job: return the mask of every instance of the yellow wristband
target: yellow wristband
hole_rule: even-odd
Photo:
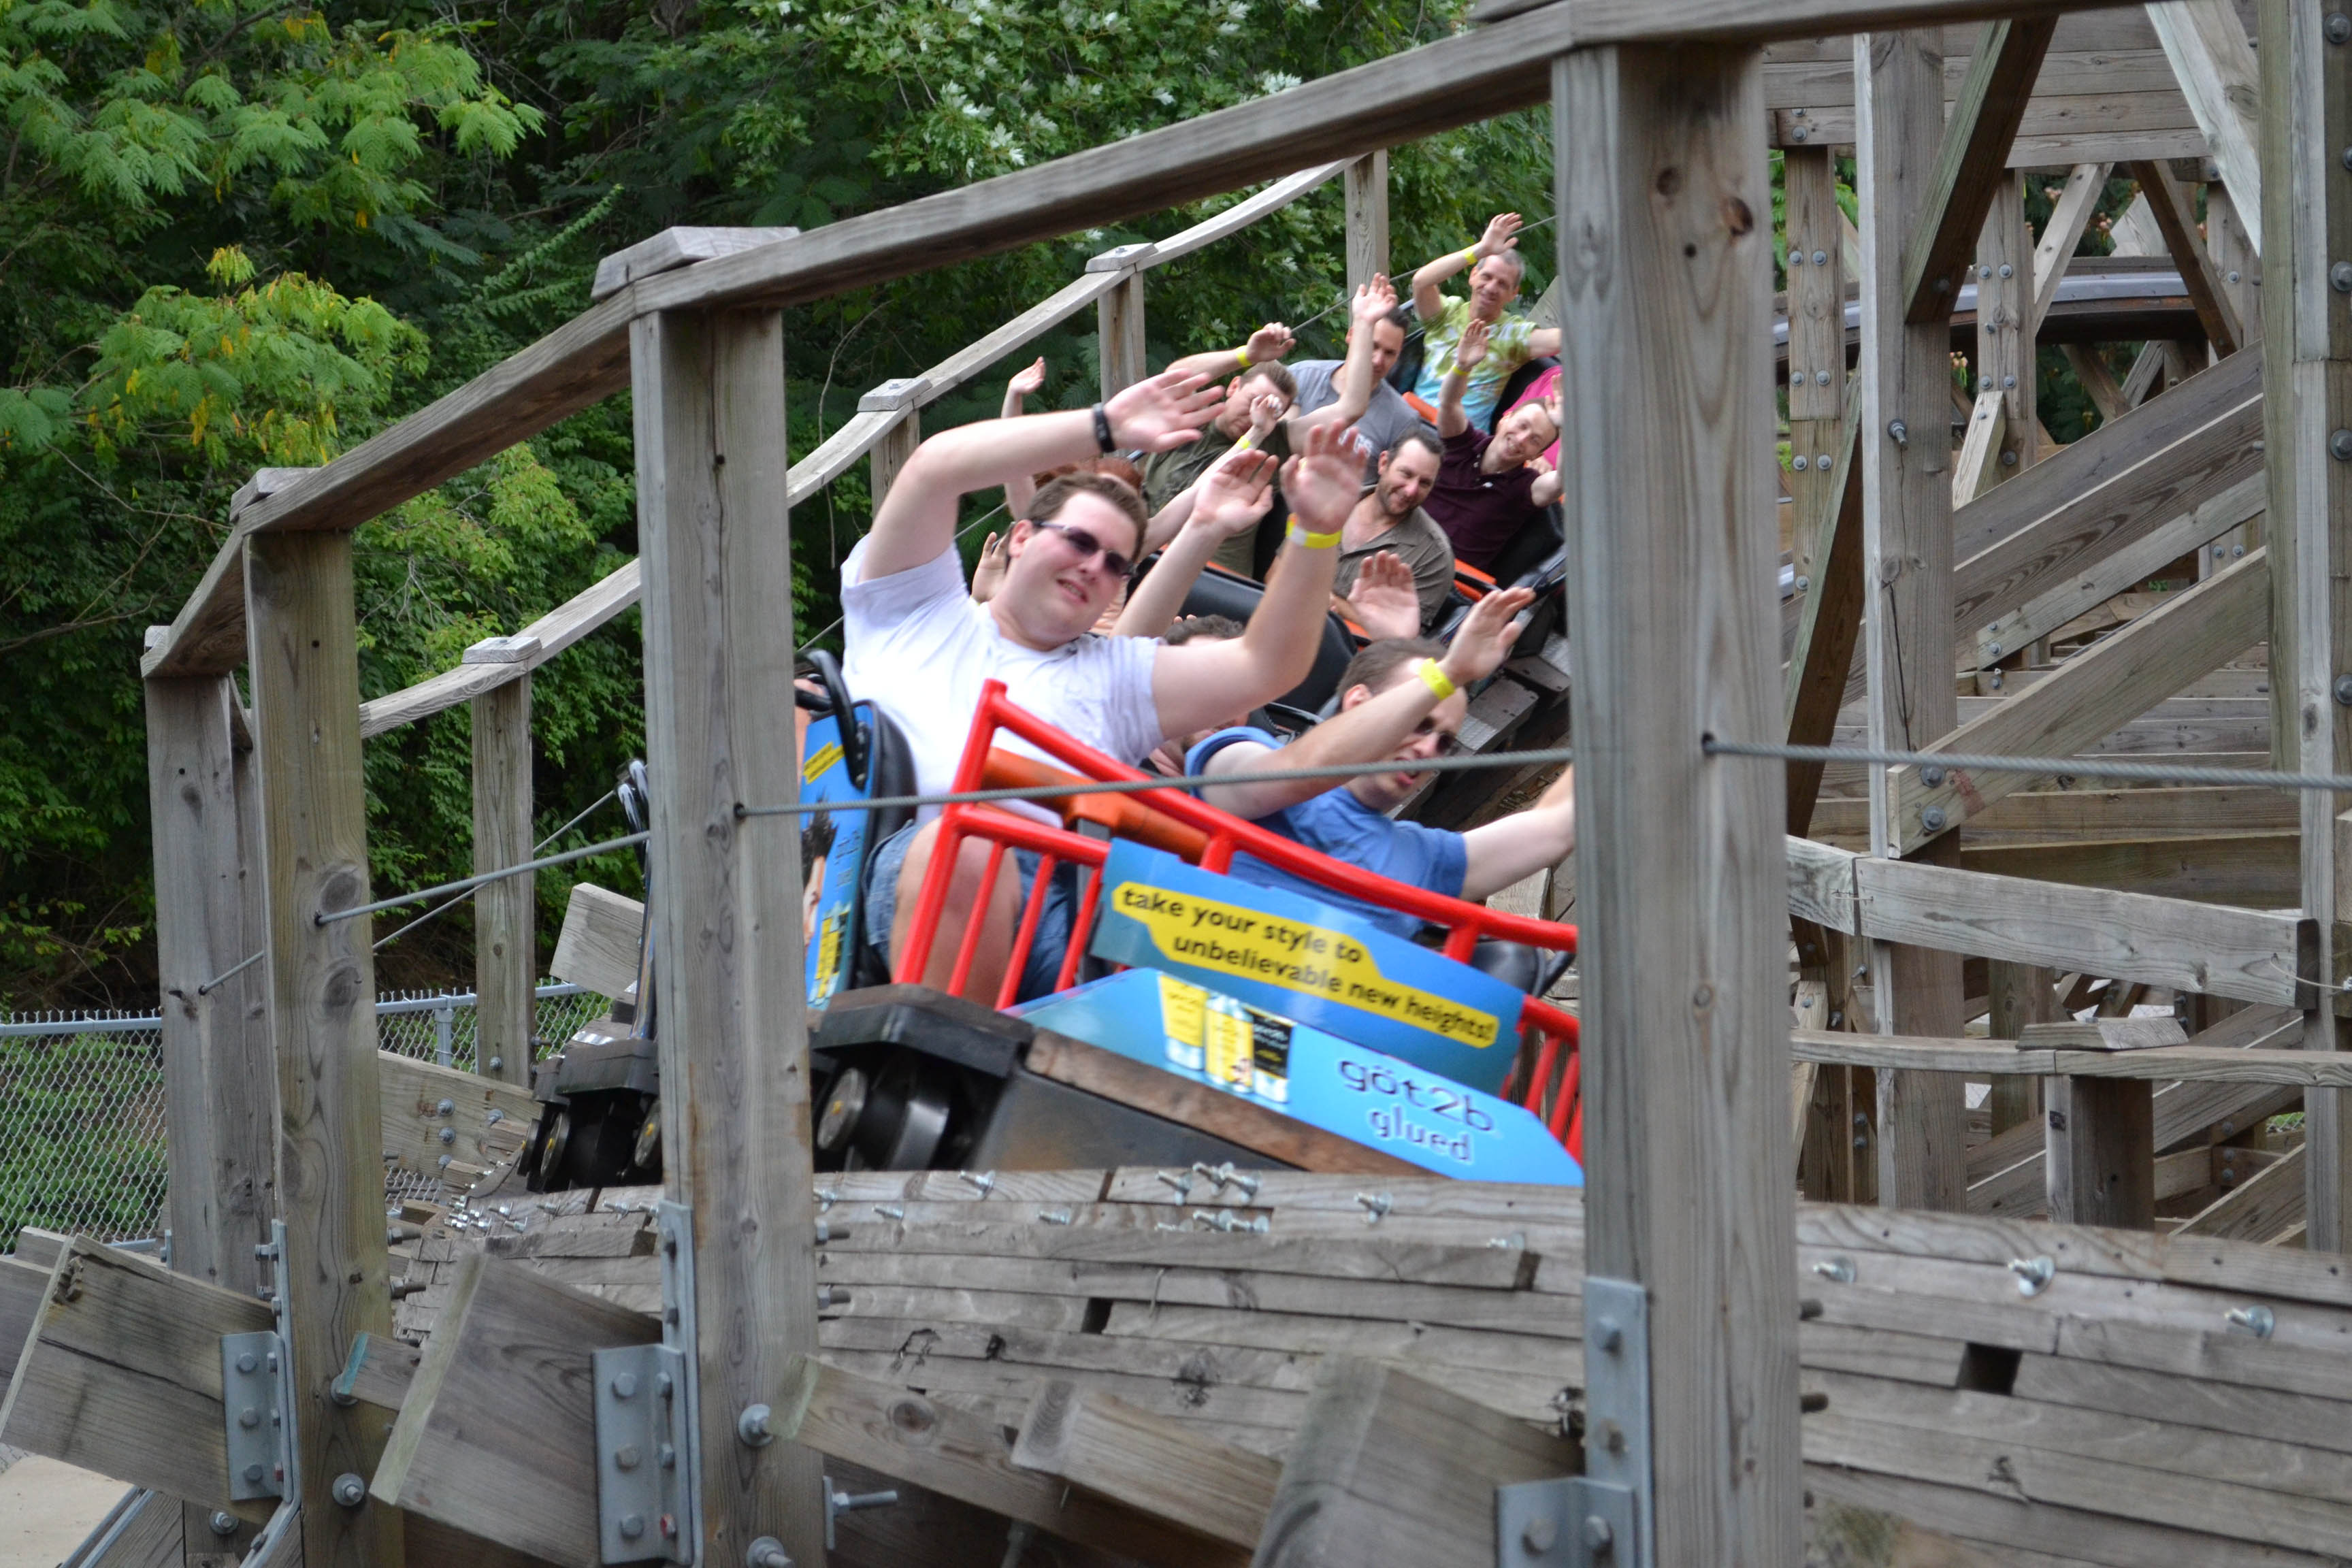
[[[1235,451],[1247,451],[1253,449],[1255,443],[1255,434],[1246,433],[1237,440],[1232,449]]]
[[[1465,265],[1475,267],[1479,259],[1477,247],[1475,244],[1465,249],[1461,254]]]
[[[1421,679],[1441,701],[1455,693],[1458,689],[1455,684],[1442,669],[1436,660],[1424,658],[1417,665],[1417,671]]]
[[[1252,362],[1245,345],[1235,350],[1235,358],[1239,367],[1245,370],[1251,366]]]
[[[1323,533],[1311,532],[1300,523],[1294,514],[1287,521],[1286,538],[1305,549],[1318,550],[1335,548],[1342,539],[1342,531],[1337,530]]]

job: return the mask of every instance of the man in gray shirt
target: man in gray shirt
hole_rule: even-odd
[[[1297,362],[1289,365],[1297,384],[1297,396],[1291,417],[1294,426],[1332,421],[1353,424],[1367,456],[1367,483],[1378,479],[1378,458],[1411,432],[1429,430],[1428,424],[1385,379],[1402,352],[1409,320],[1382,277],[1356,299],[1346,359]]]

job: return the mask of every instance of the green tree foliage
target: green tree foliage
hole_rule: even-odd
[[[0,997],[131,1001],[152,993],[139,632],[174,611],[226,534],[227,495],[258,466],[315,463],[453,388],[583,310],[596,258],[675,223],[818,226],[1239,102],[1436,37],[1460,25],[1467,0],[557,0],[530,7],[300,5],[0,0],[0,109],[12,137],[0,176],[0,644],[13,699],[0,713]],[[478,637],[516,630],[635,552],[628,400],[616,397],[359,531],[362,690],[383,693],[446,668]],[[1233,196],[910,279],[871,283],[788,313],[791,447],[803,453],[849,416],[865,386],[925,368],[1068,280],[1091,253],[1197,223]],[[1150,276],[1149,356],[1156,363],[1338,304],[1342,287],[1338,183],[1288,210]],[[1398,270],[1466,242],[1492,211],[1549,212],[1549,126],[1522,112],[1395,151],[1391,190]],[[541,832],[597,798],[643,736],[634,615],[542,668],[533,686]],[[471,858],[467,717],[463,709],[368,743],[372,857],[380,892],[463,873]],[[835,567],[869,521],[862,471],[795,513],[796,607],[804,637],[834,619]],[[461,914],[385,951],[387,984],[467,978],[470,941]],[[1090,400],[1097,353],[1091,311],[1045,337],[1049,405]],[[924,412],[932,430],[993,411],[1008,363]],[[1305,329],[1309,352],[1338,353],[1343,312]],[[1528,243],[1530,296],[1549,274],[1548,229]],[[543,931],[551,938],[568,880],[542,877]],[[626,887],[635,864],[618,857],[580,874]]]

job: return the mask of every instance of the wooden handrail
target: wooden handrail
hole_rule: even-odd
[[[787,505],[797,508],[871,452],[915,410],[938,399],[1107,293],[1129,277],[1201,249],[1287,205],[1337,176],[1345,164],[1333,163],[1298,172],[1160,243],[1132,268],[1087,272],[994,331],[957,351],[919,376],[923,390],[899,407],[859,412],[789,470]],[[640,589],[639,565],[633,560],[519,633],[541,646],[520,659],[494,664],[465,664],[361,705],[362,738],[371,738],[464,702],[530,672],[637,603]],[[274,487],[257,496],[252,506],[292,484],[306,471],[288,470]],[[242,650],[240,642],[222,653],[233,667]],[[221,559],[232,559],[236,539]]]

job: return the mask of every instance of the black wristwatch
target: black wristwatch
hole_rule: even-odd
[[[1118,448],[1111,424],[1103,404],[1097,403],[1092,406],[1094,431],[1100,453],[1107,456],[1111,454]]]

